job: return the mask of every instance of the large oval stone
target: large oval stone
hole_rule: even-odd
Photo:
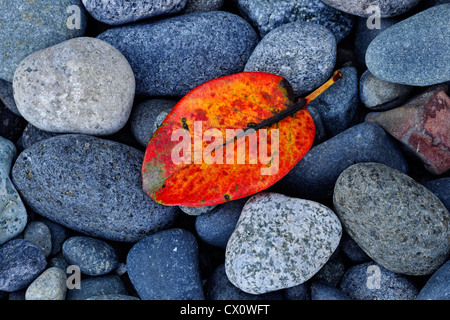
[[[129,63],[119,51],[107,43],[95,38],[83,37],[65,41],[59,44],[31,54],[22,61],[16,70],[13,83],[14,97],[18,110],[25,119],[33,125],[44,131],[67,133],[81,133],[95,135],[108,135],[119,131],[126,123],[130,115],[133,103],[135,90],[135,79]]]
[[[183,96],[192,89],[209,80],[242,71],[248,58],[258,41],[258,36],[251,26],[242,18],[231,13],[220,11],[213,11],[188,14],[161,20],[157,22],[131,25],[110,29],[97,37],[111,44],[124,54],[130,63],[136,77],[137,93],[153,96],[166,96],[179,97]]]
[[[344,170],[336,182],[333,199],[335,209],[346,231],[369,256],[376,262],[392,272],[409,275],[424,275],[432,273],[444,263],[450,252],[450,214],[439,199],[430,191],[405,174],[380,163],[358,163]]]
[[[176,216],[178,208],[161,206],[148,197],[142,190],[140,171],[143,159],[143,153],[131,147],[115,142],[85,135],[60,135],[34,144],[20,154],[13,168],[12,175],[13,181],[26,203],[37,213],[69,228],[96,237],[119,241],[136,241],[150,233],[168,226]]]
[[[253,294],[261,294],[302,284],[309,279],[323,267],[339,244],[342,228],[339,220],[332,210],[318,203],[307,200],[292,198],[276,193],[260,193],[249,199],[243,209],[235,229],[228,242],[225,255],[225,270],[230,281],[241,290]]]

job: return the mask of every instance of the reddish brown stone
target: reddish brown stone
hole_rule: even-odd
[[[384,112],[374,112],[367,115],[366,120],[377,124],[384,128],[387,132],[400,141],[423,162],[426,169],[434,174],[441,174],[447,172],[450,168],[450,99],[446,93],[447,87],[443,85],[435,87],[413,99],[401,107]]]

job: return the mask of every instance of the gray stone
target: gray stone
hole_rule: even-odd
[[[133,72],[128,62],[120,52],[107,43],[96,38],[83,37],[65,41],[61,43],[34,53],[26,57],[19,65],[15,73],[13,84],[14,96],[18,110],[27,121],[42,130],[53,132],[68,133],[81,133],[93,135],[105,135],[112,134],[120,130],[126,123],[130,115],[133,103],[135,90],[135,81]]]
[[[450,27],[448,16],[450,15],[450,4],[443,4],[423,11],[398,23],[384,31],[371,42],[366,53],[366,64],[371,73],[376,77],[385,81],[409,85],[422,86],[428,86],[445,82],[450,80],[450,64],[446,63],[450,49],[450,42],[446,36]]]
[[[270,32],[261,40],[252,53],[245,66],[244,71],[252,71],[273,73],[282,76],[288,80],[293,88],[295,96],[299,96],[316,88],[326,81],[330,76],[333,70],[336,60],[336,40],[330,31],[324,27],[313,23],[297,22],[292,22],[278,27]]]
[[[18,109],[14,100],[12,84],[13,83],[0,79],[0,100],[10,111],[19,116],[21,116],[21,115]]]
[[[379,79],[372,75],[369,70],[366,70],[360,78],[359,87],[360,87],[359,96],[362,103],[368,108],[372,110],[379,111],[392,109],[399,106],[404,102],[405,102],[412,92],[415,87],[395,83],[387,82]]]
[[[206,213],[211,211],[212,210],[217,206],[215,205],[210,206],[195,207],[179,206],[179,208],[185,213],[189,215],[196,216],[198,216]]]
[[[327,137],[330,138],[344,131],[357,123],[358,119],[358,107],[359,103],[358,98],[358,79],[356,67],[344,67],[340,69],[343,75],[343,77],[334,84],[309,104],[309,105],[317,110],[321,117]]]
[[[80,281],[80,289],[75,289],[77,288],[67,290],[66,300],[86,300],[93,297],[99,296],[110,295],[112,294],[117,295],[128,295],[128,294],[123,281],[119,276],[112,274],[105,275],[85,278]]]
[[[188,13],[206,11],[212,11],[219,10],[221,9],[223,5],[225,0],[187,0],[185,7],[183,11],[184,13]]]
[[[12,292],[24,289],[45,269],[47,263],[43,251],[33,243],[29,241],[21,239],[14,239],[0,246],[0,291]]]
[[[321,0],[325,3],[331,6],[344,12],[363,17],[368,17],[374,15],[374,10],[372,10],[371,6],[376,6],[379,8],[381,17],[390,17],[399,15],[408,11],[419,3],[420,0]]]
[[[220,11],[198,12],[165,19],[157,22],[131,25],[110,29],[99,35],[98,38],[108,42],[121,51],[130,63],[136,77],[136,90],[138,94],[153,96],[181,97],[200,84],[218,77],[236,73],[242,71],[249,56],[258,42],[258,36],[251,26],[242,18],[232,13]]]
[[[177,13],[183,10],[187,0],[149,0],[145,1],[135,0],[82,0],[83,4],[88,12],[97,20],[110,25],[118,25],[164,15]]]
[[[430,277],[426,283],[422,288],[417,296],[417,300],[450,300],[450,260],[443,265]]]
[[[46,270],[33,281],[26,290],[25,295],[25,300],[65,300],[67,288],[66,282],[67,280],[67,276],[65,272],[59,268],[55,267],[51,267]]]
[[[173,100],[163,99],[150,99],[142,102],[134,106],[130,118],[130,126],[133,137],[143,146],[146,147],[153,134],[177,102]]]
[[[10,179],[10,174],[12,163],[17,151],[15,145],[10,141],[0,136],[0,245],[1,245],[18,235],[24,230],[27,222],[27,212],[20,196]]]
[[[296,165],[289,173],[278,182],[276,187],[279,192],[291,196],[318,201],[331,201],[334,186],[337,179],[344,170],[355,163],[364,162],[377,162],[385,164],[403,172],[408,172],[408,166],[406,160],[398,146],[394,142],[382,128],[374,124],[365,122],[352,127],[330,139],[312,148]]]
[[[68,228],[93,236],[118,241],[137,241],[148,234],[164,228],[171,224],[178,213],[178,208],[158,205],[142,191],[141,170],[144,154],[140,151],[120,143],[89,136],[68,134],[55,137],[38,142],[22,152],[15,163],[12,173],[13,181],[23,198],[33,211]]]
[[[444,178],[440,178],[424,182],[423,185],[424,186],[435,194],[441,201],[450,213],[450,192],[449,194],[450,186],[450,177],[442,177]]]
[[[87,16],[80,0],[63,0],[56,2],[52,0],[32,1],[21,1],[8,0],[0,2],[0,55],[2,58],[0,62],[0,78],[12,83],[15,70],[21,61],[27,56],[32,53],[69,39],[82,36],[85,32],[87,20]]]
[[[42,222],[38,221],[32,221],[27,224],[23,234],[23,239],[28,240],[32,242],[38,246],[43,252],[46,257],[48,257],[52,250],[52,243],[50,230],[46,224]]]
[[[112,246],[101,240],[90,237],[82,236],[74,236],[65,241],[62,247],[62,251],[65,259],[69,264],[78,266],[83,274],[94,276],[104,275],[114,270],[118,264],[118,254]]]
[[[365,252],[377,263],[392,272],[409,275],[424,275],[432,273],[443,264],[450,251],[450,214],[444,206],[434,194],[408,176],[398,171],[380,163],[358,163],[344,170],[336,182],[333,199],[334,207],[346,231]]]
[[[42,217],[39,217],[39,221],[42,221],[49,228],[51,237],[51,249],[50,256],[53,256],[57,254],[61,251],[62,245],[64,242],[69,236],[69,230],[63,226],[47,219]]]
[[[336,287],[324,281],[313,281],[310,286],[311,294],[311,300],[351,300],[347,295]]]
[[[409,279],[402,275],[394,273],[373,262],[367,262],[367,263],[356,265],[348,269],[343,278],[339,287],[341,291],[352,299],[357,300],[415,300],[419,291]]]
[[[341,225],[336,215],[328,208],[316,202],[288,197],[274,193],[260,193],[250,198],[244,207],[235,229],[228,242],[225,255],[225,263],[226,273],[230,281],[237,287],[245,292],[253,294],[261,294],[298,285],[308,280],[323,267],[339,244],[342,230]]]
[[[25,128],[21,136],[23,148],[25,149],[29,147],[35,143],[55,136],[59,134],[45,131],[38,128],[29,123],[28,123]]]
[[[314,146],[323,142],[327,139],[324,125],[320,114],[317,110],[317,109],[313,107],[310,104],[306,107],[314,121],[315,127],[315,136],[313,144]]]
[[[282,1],[260,0],[238,0],[237,5],[244,17],[249,20],[258,31],[261,37],[264,37],[267,33],[284,24],[296,21],[303,22],[309,22],[321,25],[329,29],[335,36],[338,43],[349,34],[353,26],[353,19],[351,15],[344,13],[329,6],[318,0],[300,0]]]

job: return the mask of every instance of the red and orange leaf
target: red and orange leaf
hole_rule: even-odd
[[[314,122],[308,111],[304,108],[267,125],[263,124],[266,119],[276,119],[278,115],[290,110],[294,104],[292,89],[288,81],[278,75],[256,72],[244,72],[208,81],[192,90],[178,102],[153,135],[147,146],[142,170],[143,186],[146,193],[157,202],[164,205],[203,206],[213,205],[245,197],[268,188],[287,174],[312,146],[315,134]],[[230,133],[239,133],[238,129],[249,130],[235,138]],[[309,102],[307,97],[304,101],[304,107]],[[186,138],[189,143],[182,143]]]

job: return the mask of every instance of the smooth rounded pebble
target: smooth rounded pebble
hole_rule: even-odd
[[[260,193],[250,198],[244,207],[235,229],[228,242],[225,255],[225,263],[226,273],[230,281],[241,290],[253,294],[260,294],[287,288],[303,283],[309,279],[323,267],[337,247],[343,230],[337,217],[332,210],[316,202],[288,197],[278,193]]]
[[[38,221],[32,221],[27,224],[23,234],[23,239],[28,240],[32,242],[38,246],[42,251],[47,258],[52,251],[52,244],[51,233],[49,228],[44,222]]]
[[[392,272],[409,275],[424,275],[432,273],[443,264],[450,251],[450,213],[433,193],[408,176],[398,171],[380,163],[358,163],[347,168],[339,177],[335,185],[333,199],[334,207],[346,231],[365,252],[376,262]]]
[[[311,293],[311,300],[352,300],[347,295],[336,287],[322,280],[312,282],[310,287]]]
[[[20,290],[26,288],[45,268],[47,263],[43,251],[33,243],[29,241],[21,239],[14,239],[0,246],[0,291],[11,292]]]
[[[27,212],[19,194],[13,184],[10,178],[10,173],[13,160],[17,153],[17,149],[13,142],[0,136],[0,245],[1,245],[12,239],[23,231],[26,226],[27,220]]]
[[[177,103],[175,100],[163,99],[151,99],[142,102],[134,106],[130,118],[130,126],[132,134],[137,141],[143,146],[146,147],[153,134],[163,121],[168,114]]]
[[[186,3],[186,0],[149,0],[145,1],[135,0],[129,0],[125,1],[121,0],[82,0],[84,6],[89,13],[97,20],[110,25],[119,25],[167,14],[172,14],[180,12],[184,7]]]
[[[424,186],[435,194],[441,201],[450,213],[450,193],[448,192],[450,189],[450,177],[443,177],[445,178],[440,178],[432,180],[427,181],[421,184]]]
[[[51,47],[33,53],[22,60],[15,72],[13,84],[14,96],[18,110],[28,122],[42,130],[53,132],[68,133],[80,133],[94,135],[105,135],[112,134],[120,130],[126,123],[130,115],[133,104],[135,91],[135,80],[133,72],[127,60],[119,51],[109,44],[96,38],[82,37],[68,40]]]
[[[412,86],[405,85],[388,82],[378,79],[369,72],[367,69],[360,78],[359,89],[360,87],[359,94],[361,102],[369,109],[377,111],[392,109],[401,105],[409,96],[413,90]]]
[[[326,28],[313,23],[297,22],[293,22],[281,26],[268,33],[258,44],[247,61],[244,71],[268,72],[282,76],[289,81],[294,91],[295,96],[299,96],[318,87],[328,79],[332,72],[336,61],[336,40],[332,33]]]
[[[197,242],[193,234],[183,229],[176,228],[158,232],[142,239],[133,246],[128,253],[126,262],[128,274],[131,281],[139,296],[143,300],[204,300],[204,295],[200,276],[198,248]]]
[[[365,122],[354,126],[346,130],[332,138],[312,148],[304,157],[278,184],[277,189],[282,193],[293,196],[316,201],[330,201],[332,197],[334,185],[340,174],[347,168],[355,163],[364,162],[377,162],[385,164],[405,173],[408,172],[408,166],[405,158],[402,152],[399,148],[383,129],[375,124]]]
[[[78,266],[83,274],[94,276],[104,275],[110,272],[116,268],[118,264],[118,257],[117,253],[113,247],[104,241],[90,237],[82,236],[75,236],[66,240],[62,246],[62,250],[64,257],[69,264]]]
[[[159,205],[146,195],[142,189],[141,170],[143,159],[143,152],[120,143],[91,136],[67,134],[58,136],[38,142],[22,152],[16,161],[12,171],[13,182],[20,192],[25,202],[33,211],[70,229],[78,231],[90,236],[117,241],[135,242],[150,233],[168,227],[179,213],[178,208]]]
[[[430,8],[400,22],[385,30],[372,41],[367,49],[366,56],[367,67],[374,76],[384,81],[408,85],[421,86],[428,86],[445,82],[450,80],[450,65],[447,61],[450,48],[450,42],[446,36],[450,27],[448,16],[450,15],[450,3]]]
[[[417,296],[417,300],[450,300],[450,260],[443,265],[430,277],[426,283],[422,288]]]
[[[282,1],[260,0],[238,0],[237,4],[240,11],[252,24],[258,31],[261,37],[264,37],[267,33],[280,26],[294,21],[315,23],[323,26],[330,30],[335,36],[338,43],[349,34],[353,26],[353,18],[351,15],[344,13],[329,6],[318,0],[300,0]]]
[[[420,0],[376,0],[378,1],[370,0],[321,0],[326,4],[331,6],[344,12],[363,17],[369,17],[375,14],[379,14],[381,18],[382,17],[390,17],[399,15],[406,12],[418,4]]]
[[[0,55],[2,58],[0,61],[0,78],[12,82],[14,73],[20,62],[27,56],[37,51],[54,45],[69,39],[82,36],[85,32],[87,21],[87,16],[80,0],[62,0],[55,2],[54,0],[24,1],[6,0],[0,2]]]
[[[17,108],[15,101],[14,101],[12,84],[11,82],[0,79],[0,100],[10,111],[19,116],[22,116]]]
[[[51,267],[46,270],[33,281],[26,290],[25,295],[25,300],[65,300],[67,289],[66,280],[67,282],[67,276],[65,272],[59,268],[55,267]]]
[[[97,36],[115,47],[128,59],[136,77],[136,93],[149,96],[170,97],[181,97],[200,84],[218,77],[233,74],[242,71],[248,58],[259,40],[257,34],[244,19],[232,13],[221,11],[212,11],[208,12],[198,12],[165,19],[155,22],[124,26],[110,29]]]
[[[355,265],[349,268],[345,274],[340,284],[339,289],[352,299],[357,300],[415,300],[417,296],[418,292],[416,287],[409,279],[402,275],[394,273],[373,262],[368,262],[363,264]]]
[[[93,297],[100,296],[115,294],[116,295],[129,295],[126,289],[124,283],[120,277],[114,274],[105,275],[81,279],[79,289],[76,288],[67,290],[66,300],[86,300]]]

